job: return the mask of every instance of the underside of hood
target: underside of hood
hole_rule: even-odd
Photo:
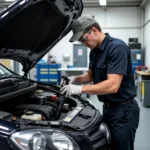
[[[26,0],[16,1],[12,6],[0,13],[0,58],[4,58],[11,59],[18,61],[23,64],[23,70],[26,74],[42,57],[68,33],[71,29],[71,25],[73,21],[80,16],[83,8],[81,0],[74,0],[76,1],[68,0],[39,0],[41,1]]]

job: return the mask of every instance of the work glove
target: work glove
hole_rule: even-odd
[[[65,77],[63,76],[60,83],[60,87],[62,87],[68,84],[71,84],[75,82],[75,76],[67,77]]]
[[[82,91],[82,86],[70,84],[67,85],[63,86],[60,90],[62,95],[63,94],[64,94],[67,96],[75,95],[83,93],[82,92],[81,89]],[[67,94],[65,94],[65,93],[66,93]]]

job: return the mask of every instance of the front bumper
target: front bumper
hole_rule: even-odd
[[[102,122],[102,119],[100,114],[98,110],[98,114],[96,119],[95,122],[91,123],[93,124],[85,130],[83,131],[75,132],[67,133],[72,137],[73,137],[78,144],[81,149],[83,150],[87,149],[85,150],[109,150],[110,148],[111,139],[110,132],[106,124]]]

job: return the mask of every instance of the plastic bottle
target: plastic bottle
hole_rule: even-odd
[[[40,114],[36,114],[32,111],[27,111],[26,113],[21,116],[21,118],[25,119],[34,120],[42,120],[42,115]]]

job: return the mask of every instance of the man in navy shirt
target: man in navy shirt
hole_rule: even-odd
[[[69,85],[64,85],[61,89],[62,94],[66,93],[66,97],[75,94],[87,93],[88,94],[96,94],[99,100],[104,103],[103,108],[103,117],[105,122],[109,125],[112,136],[112,150],[133,150],[134,148],[135,133],[139,123],[139,108],[137,103],[134,99],[136,92],[133,74],[132,70],[130,49],[128,47],[122,40],[114,38],[109,35],[102,32],[100,27],[96,20],[91,17],[83,16],[74,21],[72,25],[73,35],[70,40],[70,42],[78,41],[85,46],[91,49],[90,54],[90,60],[88,72],[82,75],[69,77],[70,80]],[[75,82],[82,83],[88,83],[90,82],[93,81],[93,85],[84,85],[82,86],[71,84]],[[63,85],[64,80],[62,80],[61,83]]]

